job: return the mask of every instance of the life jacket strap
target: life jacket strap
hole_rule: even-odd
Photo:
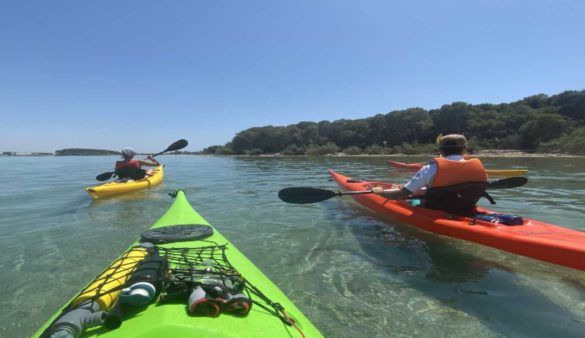
[[[490,195],[486,192],[484,192],[482,196],[483,197],[487,199],[490,203],[490,204],[495,205],[496,203],[492,196]]]

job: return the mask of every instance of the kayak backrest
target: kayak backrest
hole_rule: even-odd
[[[130,178],[128,179],[138,180],[144,178],[145,176],[146,171],[144,169],[132,168],[123,168],[115,170],[115,175],[120,179]]]
[[[482,197],[486,195],[487,182],[467,182],[450,186],[428,189],[425,196],[425,207],[430,209],[441,210],[449,213],[466,216],[474,212],[478,201]]]

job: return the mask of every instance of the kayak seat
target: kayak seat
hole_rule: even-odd
[[[475,212],[476,210],[476,205],[480,198],[485,197],[493,204],[496,202],[486,193],[487,182],[477,182],[468,182],[444,187],[432,188],[428,189],[425,195],[425,200],[424,207],[430,209],[439,210],[458,215],[467,216]]]

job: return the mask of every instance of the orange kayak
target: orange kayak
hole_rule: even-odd
[[[522,169],[486,169],[488,176],[494,177],[498,176],[500,177],[521,176],[527,174],[528,170]],[[387,160],[388,164],[394,168],[403,169],[409,171],[417,171],[421,169],[424,164],[422,163],[409,163]]]
[[[373,194],[351,195],[356,201],[372,210],[388,216],[399,221],[430,232],[473,242],[528,257],[551,263],[585,271],[585,232],[578,231],[523,217],[522,225],[503,225],[461,216],[456,216],[439,211],[412,206],[406,201],[389,200],[381,196]],[[375,186],[381,186],[386,189],[399,188],[396,184],[380,182],[356,181],[336,172],[329,170],[330,175],[343,190],[353,191],[368,190]],[[492,213],[491,211],[481,208],[477,210],[481,212]]]

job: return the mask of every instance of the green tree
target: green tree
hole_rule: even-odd
[[[366,152],[406,151],[414,153],[427,151],[427,145],[432,146],[438,133],[463,133],[475,139],[479,146],[491,148],[506,148],[536,150],[542,142],[542,149],[561,149],[558,140],[569,140],[565,134],[585,125],[585,91],[568,91],[549,97],[543,94],[534,95],[512,103],[470,105],[464,102],[455,102],[430,111],[419,108],[412,108],[376,115],[365,119],[310,122],[306,122],[285,126],[269,126],[249,128],[236,134],[229,145],[208,147],[203,152],[208,153],[234,153],[239,154],[262,153],[278,153],[299,154],[304,152],[318,154],[356,147]]]
[[[556,95],[551,98],[552,105],[558,107],[558,113],[561,115],[580,122],[580,124],[585,123],[585,91],[567,91],[560,94]]]
[[[459,133],[463,133],[465,130],[472,106],[464,102],[455,102],[448,105],[443,105],[439,110],[432,110],[429,112],[437,132],[444,134]]]
[[[412,108],[401,111],[396,111],[389,113],[385,116],[386,124],[385,130],[386,132],[386,138],[390,146],[399,145],[403,143],[426,142],[432,142],[435,131],[432,120],[427,111],[420,108]]]
[[[539,114],[536,118],[535,122],[538,135],[541,141],[546,142],[558,137],[562,135],[565,131],[565,127],[566,123],[562,116],[555,114]]]
[[[540,135],[536,121],[530,121],[523,124],[519,131],[520,139],[520,144],[522,149],[529,150],[535,150],[540,143]]]

